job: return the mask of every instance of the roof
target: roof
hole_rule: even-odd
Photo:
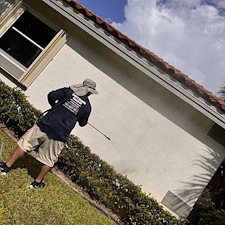
[[[74,0],[62,0],[69,4],[72,7],[97,24],[103,29],[105,30],[113,36],[129,47],[138,54],[142,56],[159,68],[168,74],[183,85],[185,86],[205,100],[207,101],[218,109],[225,113],[225,102],[211,92],[206,89],[202,86],[197,83],[186,75],[174,67],[170,65],[162,59],[147,49],[137,43],[122,33],[114,27],[89,10],[78,2]]]

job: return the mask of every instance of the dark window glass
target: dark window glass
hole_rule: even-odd
[[[30,42],[11,28],[10,28],[1,39],[0,41],[0,45],[2,49],[18,61],[26,67],[29,67],[31,64],[41,52],[41,49],[36,46]]]
[[[13,25],[0,39],[0,48],[6,52],[26,67],[29,67],[32,63],[42,51],[42,49],[46,47],[51,40],[53,39],[57,32],[52,29],[28,12],[25,12]]]
[[[16,28],[31,39],[42,47],[45,48],[48,44],[53,38],[56,34],[56,32],[44,23],[38,19],[28,12],[26,11],[14,24],[13,26]]]

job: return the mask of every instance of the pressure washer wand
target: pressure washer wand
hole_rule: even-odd
[[[100,133],[106,138],[109,140],[111,140],[111,139],[99,130],[95,127],[89,123],[88,124]]]

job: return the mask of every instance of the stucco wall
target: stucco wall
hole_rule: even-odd
[[[90,78],[96,81],[99,95],[89,96],[93,109],[89,122],[112,140],[107,139],[88,124],[85,128],[75,127],[73,133],[81,138],[85,145],[89,146],[93,152],[97,154],[115,168],[119,172],[125,175],[137,184],[142,186],[143,191],[149,193],[160,202],[166,194],[170,190],[191,207],[194,203],[225,156],[225,149],[206,134],[214,123],[186,103],[153,81],[148,77],[78,28],[51,11],[48,16],[53,18],[57,15],[57,20],[70,36],[69,40],[29,88],[25,92],[30,102],[36,107],[44,111],[49,108],[46,96],[51,90],[81,82],[86,78]],[[13,83],[0,74],[0,78],[8,84],[14,87]],[[43,8],[43,12],[48,9]]]

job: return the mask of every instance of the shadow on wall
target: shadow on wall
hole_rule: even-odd
[[[209,181],[216,171],[221,162],[221,156],[209,148],[204,149],[206,150],[202,150],[202,153],[199,153],[199,160],[195,162],[196,171],[199,171],[198,175],[195,175],[186,181],[185,182],[181,181],[182,186],[180,190],[168,191],[162,201],[163,204],[173,211],[182,218],[186,218],[191,212],[195,203],[201,195],[204,190],[209,182]]]
[[[196,169],[201,172],[197,175],[191,177],[189,181],[183,182],[182,182],[184,186],[183,187],[181,191],[179,191],[179,196],[180,196],[187,202],[192,202],[194,199],[194,203],[196,200],[196,196],[199,196],[202,192],[216,171],[218,167],[221,163],[221,155],[215,152],[211,149],[207,147],[205,150],[202,150],[202,154],[199,153],[199,158],[201,158],[201,160],[196,161]]]

